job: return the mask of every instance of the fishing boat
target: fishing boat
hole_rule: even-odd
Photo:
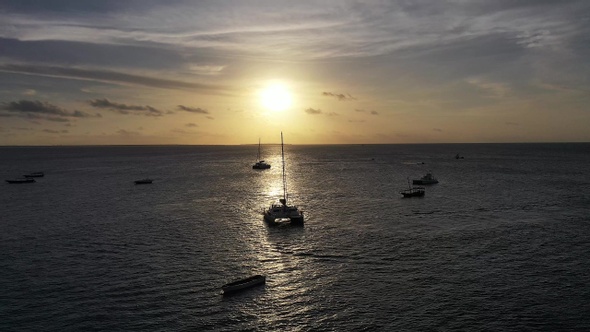
[[[221,287],[224,295],[231,294],[249,288],[256,286],[265,284],[265,276],[261,275],[255,275],[250,277],[231,282],[226,284]]]
[[[40,177],[44,177],[44,173],[42,172],[31,172],[33,173],[25,174],[24,177],[29,178]]]
[[[280,204],[273,204],[267,209],[263,211],[264,219],[267,222],[273,224],[282,221],[287,221],[291,223],[289,224],[302,226],[304,223],[304,213],[296,206],[290,206],[287,202],[288,195],[287,194],[287,183],[285,171],[284,151],[283,136],[281,131],[281,143],[282,165],[283,193],[283,198],[279,199]]]
[[[421,197],[425,195],[425,188],[423,187],[412,187],[408,178],[408,189],[399,192],[404,198],[415,197]]]
[[[424,185],[435,184],[439,182],[436,178],[434,178],[431,172],[428,172],[428,173],[419,179],[413,179],[412,182],[414,184]]]
[[[154,181],[152,179],[146,178],[145,179],[137,180],[134,181],[135,184],[150,184]]]
[[[18,179],[6,180],[7,183],[14,184],[31,183],[37,182],[32,178],[20,178]]]
[[[260,159],[261,157],[261,151],[260,138],[259,140],[259,144],[258,148],[257,161],[252,167],[254,169],[267,169],[271,168],[271,165]]]

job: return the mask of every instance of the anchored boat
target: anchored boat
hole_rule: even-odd
[[[261,275],[255,275],[250,277],[231,282],[226,284],[221,287],[224,295],[233,293],[249,288],[256,286],[265,284],[265,276]]]
[[[299,210],[298,206],[289,206],[287,203],[287,184],[285,170],[284,152],[283,135],[281,131],[281,141],[282,163],[283,191],[283,198],[279,200],[280,204],[273,204],[267,209],[263,212],[264,220],[270,223],[274,223],[278,221],[284,220],[288,220],[292,225],[304,225],[304,218],[303,211]]]

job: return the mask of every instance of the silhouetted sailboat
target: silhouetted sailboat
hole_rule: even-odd
[[[266,163],[265,161],[260,159],[261,157],[261,152],[260,154],[261,149],[260,140],[259,138],[259,144],[258,148],[257,161],[252,167],[254,169],[268,169],[272,166],[271,165]]]
[[[266,222],[273,223],[279,220],[289,220],[291,224],[296,225],[304,225],[304,218],[303,211],[299,210],[297,206],[289,206],[287,203],[287,185],[285,169],[284,152],[283,135],[281,131],[281,142],[282,164],[283,193],[283,198],[279,200],[281,204],[272,204],[269,208],[264,211],[264,218]]]

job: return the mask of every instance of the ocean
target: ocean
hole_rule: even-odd
[[[263,145],[262,156],[273,168],[261,171],[252,170],[259,146],[0,147],[0,176],[7,179],[42,170],[46,175],[31,184],[0,184],[0,331],[478,331],[589,331],[590,323],[590,143],[557,143],[547,144],[285,145],[285,156],[289,201],[305,211],[305,226],[272,226],[264,222],[260,211],[283,196],[280,145]],[[255,274],[266,275],[266,284],[231,296],[220,295],[222,284]],[[420,177],[431,171],[440,183],[427,186],[424,198],[402,198],[399,192],[408,187],[408,179]],[[134,179],[153,178],[152,185],[134,185]]]

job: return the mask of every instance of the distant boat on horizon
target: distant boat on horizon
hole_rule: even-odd
[[[437,184],[439,181],[435,178],[433,176],[431,172],[428,172],[428,173],[419,179],[413,179],[412,182],[414,184],[422,185]]]
[[[257,162],[251,167],[254,169],[267,169],[271,168],[271,165],[267,163],[263,160],[261,160],[261,148],[260,139],[259,137],[258,151],[257,158]]]
[[[25,174],[24,177],[29,178],[40,177],[44,177],[44,172],[31,172],[33,173]]]
[[[150,184],[154,181],[152,179],[146,178],[145,179],[137,180],[134,181],[135,184]]]

